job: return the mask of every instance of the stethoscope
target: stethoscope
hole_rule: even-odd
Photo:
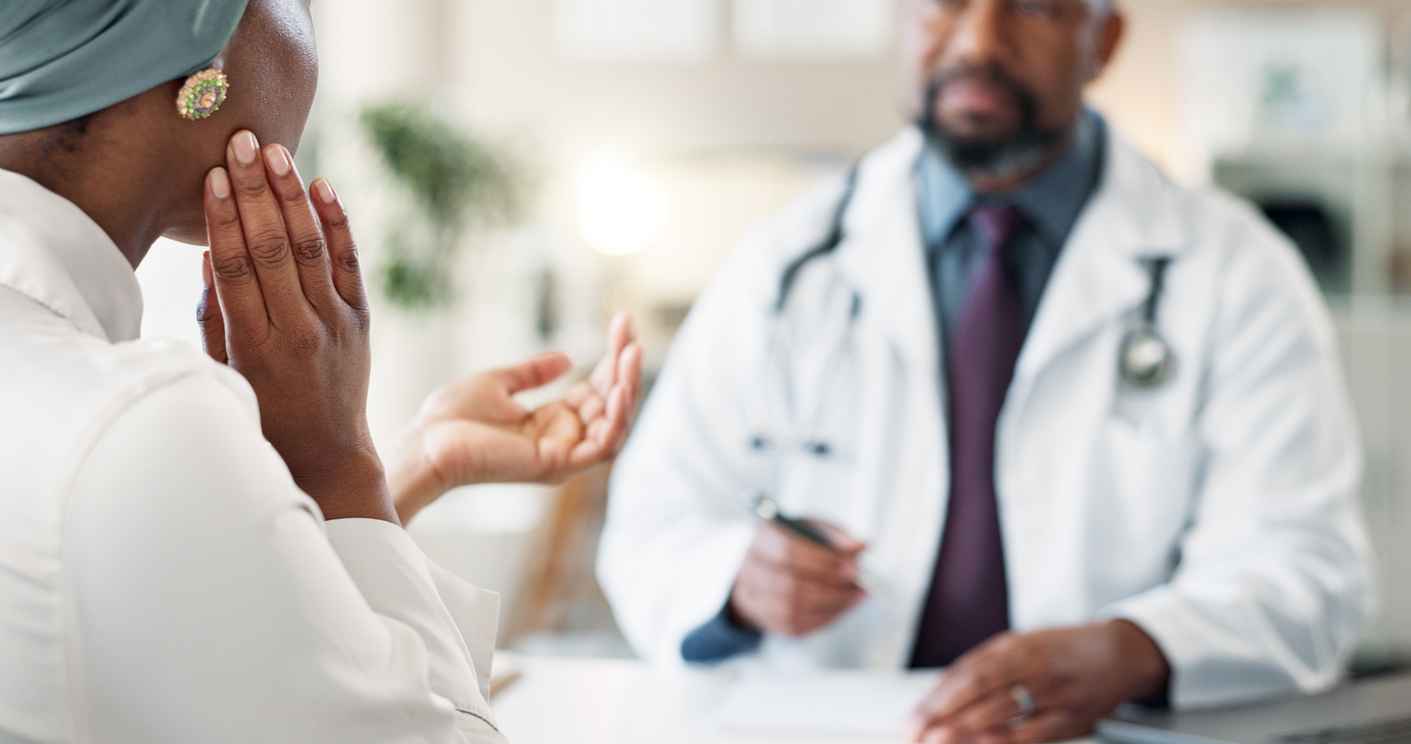
[[[776,466],[780,460],[776,455],[800,454],[815,460],[831,460],[839,455],[837,446],[820,431],[825,405],[830,396],[826,393],[816,398],[808,415],[801,416],[789,382],[789,362],[793,351],[784,316],[791,295],[803,270],[814,261],[833,254],[844,241],[846,216],[856,192],[859,167],[854,165],[848,172],[842,195],[832,214],[828,232],[817,244],[788,263],[781,273],[776,297],[771,307],[771,331],[768,349],[775,385],[765,380],[767,421],[795,422],[795,433],[782,435],[761,430],[752,432],[747,445],[752,453],[774,457]],[[835,388],[841,384],[841,376],[835,372],[847,358],[863,308],[862,295],[852,289],[844,326],[825,359],[824,374],[831,379],[830,385]]]
[[[823,408],[831,395],[819,395],[810,416],[796,416],[794,398],[787,382],[791,347],[786,332],[784,314],[790,296],[803,270],[814,261],[833,254],[844,240],[846,216],[856,194],[859,166],[855,166],[848,172],[841,197],[833,212],[828,233],[820,242],[787,264],[781,274],[777,295],[771,309],[774,328],[768,350],[780,389],[771,394],[766,392],[769,421],[798,421],[798,434],[781,436],[761,430],[751,433],[747,447],[759,456],[798,453],[817,460],[828,460],[839,455],[836,446],[817,429],[822,420]],[[1172,258],[1167,255],[1139,259],[1149,278],[1148,291],[1136,321],[1124,334],[1117,356],[1119,379],[1124,386],[1141,391],[1155,391],[1169,384],[1176,370],[1177,356],[1173,347],[1159,329],[1158,315]],[[842,376],[836,373],[847,356],[863,306],[863,297],[853,289],[846,323],[826,361],[825,374],[830,373],[835,387]]]
[[[1165,278],[1172,261],[1170,256],[1142,258],[1150,280],[1147,296],[1143,304],[1137,323],[1127,331],[1120,346],[1118,373],[1123,383],[1137,390],[1151,391],[1164,387],[1174,375],[1177,358],[1173,347],[1159,331],[1157,315],[1165,287]]]

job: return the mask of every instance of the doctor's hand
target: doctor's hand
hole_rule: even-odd
[[[1030,744],[1077,739],[1092,735],[1098,723],[1112,714],[1122,703],[1157,698],[1166,686],[1170,672],[1167,661],[1155,642],[1133,623],[1119,620],[1078,627],[996,637],[946,670],[938,684],[918,709],[911,724],[909,741],[924,744]]]
[[[444,387],[428,398],[404,439],[401,458],[393,468],[391,480],[399,514],[404,524],[450,489],[461,486],[497,482],[557,483],[615,456],[626,439],[641,382],[642,352],[628,316],[618,315],[609,329],[609,348],[588,379],[571,387],[564,397],[530,410],[515,400],[515,395],[553,383],[571,370],[571,361],[563,354],[547,354],[511,367],[476,375]]]
[[[326,182],[315,182],[311,200],[286,149],[274,144],[261,150],[253,134],[241,131],[232,138],[227,154],[228,168],[216,168],[207,175],[204,202],[210,248],[202,263],[206,287],[198,316],[207,353],[218,362],[229,365],[246,379],[257,396],[264,435],[284,461],[298,486],[318,503],[328,519],[355,517],[397,521],[382,467],[367,427],[366,410],[370,367],[369,312],[353,237],[342,205]]]
[[[732,591],[728,607],[729,617],[738,625],[751,630],[792,637],[805,637],[829,625],[858,604],[866,595],[858,584],[859,572],[858,559],[866,546],[832,525],[809,521],[827,535],[835,549],[829,550],[770,523],[761,523]]]

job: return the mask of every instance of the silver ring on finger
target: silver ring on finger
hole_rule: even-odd
[[[1015,719],[1021,721],[1032,718],[1037,711],[1037,704],[1031,691],[1025,685],[1016,685],[1010,688],[1010,694],[1018,710]]]

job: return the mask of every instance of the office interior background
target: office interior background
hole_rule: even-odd
[[[649,373],[658,369],[689,306],[749,228],[903,127],[896,0],[340,0],[314,4],[323,59],[320,95],[300,158],[302,172],[330,175],[353,214],[374,295],[374,373],[369,415],[380,446],[388,451],[426,393],[455,377],[550,349],[568,350],[585,369],[602,353],[605,323],[616,308],[633,311],[644,341]],[[1294,1],[1124,0],[1131,27],[1125,48],[1091,99],[1116,127],[1183,182],[1227,188],[1252,200],[1295,240],[1319,278],[1334,313],[1367,454],[1363,497],[1378,553],[1383,598],[1377,626],[1366,640],[1363,665],[1411,655],[1411,299],[1411,4],[1403,0]],[[438,562],[505,596],[500,646],[533,654],[630,655],[593,580],[593,556],[606,496],[606,467],[559,487],[485,486],[450,495],[419,518],[411,531]],[[155,251],[139,272],[147,297],[146,334],[199,343],[193,312],[200,288],[199,251],[170,243]]]

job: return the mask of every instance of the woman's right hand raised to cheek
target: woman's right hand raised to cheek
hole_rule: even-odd
[[[227,153],[227,168],[216,168],[207,175],[204,199],[210,246],[203,268],[208,292],[199,315],[207,354],[241,373],[257,394],[264,434],[283,458],[299,487],[318,502],[328,519],[356,517],[397,521],[382,465],[368,432],[366,409],[370,367],[369,314],[356,248],[342,204],[326,181],[317,181],[306,191],[288,150],[278,144],[261,148],[253,134],[241,131],[232,138]]]

